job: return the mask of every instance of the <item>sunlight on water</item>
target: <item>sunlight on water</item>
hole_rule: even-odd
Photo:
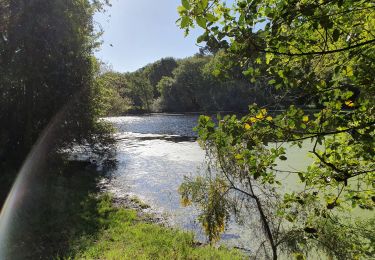
[[[113,177],[110,183],[111,188],[119,197],[126,194],[137,196],[153,207],[156,211],[167,214],[169,221],[173,224],[186,230],[193,230],[199,240],[204,242],[206,238],[197,220],[199,211],[192,206],[185,208],[180,205],[180,197],[178,189],[185,176],[193,177],[202,174],[206,171],[205,153],[195,140],[181,141],[176,137],[183,136],[196,136],[192,129],[196,124],[198,116],[187,115],[183,116],[177,115],[153,115],[151,116],[136,116],[107,118],[117,129],[117,154],[118,168],[112,173]],[[232,220],[227,227],[226,231],[222,237],[222,243],[228,245],[251,249],[252,243],[250,239],[249,227],[244,227],[237,224]],[[292,148],[288,147],[288,161],[283,161],[281,165],[282,169],[301,169],[312,161],[306,157],[309,147],[304,148],[303,153],[297,152]],[[286,182],[290,182],[289,188],[294,187],[297,180],[295,176],[285,176]],[[258,221],[254,219],[248,222],[252,225]]]
[[[193,177],[203,173],[206,169],[205,158],[205,153],[196,141],[196,134],[192,130],[197,121],[197,116],[179,116],[156,115],[152,116],[134,116],[110,118],[104,119],[114,124],[117,129],[115,136],[117,143],[117,156],[118,166],[113,172],[107,189],[117,196],[135,195],[151,205],[154,211],[162,214],[166,214],[171,224],[186,230],[193,230],[199,240],[205,241],[206,239],[200,225],[196,220],[199,213],[198,209],[191,207],[181,207],[178,187],[183,181],[185,176]],[[36,177],[45,162],[49,144],[53,137],[54,126],[52,123],[46,130],[27,158],[7,199],[0,216],[0,259],[10,259],[9,255],[17,241],[22,235],[23,226],[28,225],[27,218],[27,210],[28,204],[33,204],[34,191],[41,185]],[[231,220],[222,238],[222,242],[230,246],[236,246],[251,249],[252,245],[249,232],[250,228],[240,226]],[[306,146],[302,152],[298,152],[288,147],[288,160],[281,162],[280,166],[284,169],[300,170],[312,161],[306,155],[310,147]],[[285,182],[289,183],[288,189],[295,187],[296,180],[294,176],[285,176]],[[84,159],[88,154],[81,154],[77,147],[77,153]],[[250,224],[258,221],[253,219]],[[28,250],[26,246],[23,250]]]

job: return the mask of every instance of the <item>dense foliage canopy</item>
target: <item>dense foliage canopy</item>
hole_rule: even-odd
[[[65,155],[79,145],[91,152],[103,152],[109,148],[112,141],[109,128],[99,120],[105,110],[105,89],[96,79],[99,72],[99,64],[93,56],[94,49],[98,46],[97,34],[93,22],[93,14],[102,8],[102,1],[78,0],[0,0],[0,201],[0,259],[31,259],[56,258],[59,250],[64,250],[78,232],[76,228],[70,229],[80,221],[80,212],[69,212],[69,205],[78,204],[81,211],[90,191],[89,187],[97,179],[97,173],[84,171],[84,162],[73,168],[74,163],[67,161]],[[87,183],[80,185],[70,179],[72,175],[87,175]],[[91,230],[95,229],[95,225],[91,222]]]
[[[275,112],[270,110],[275,104],[255,104],[251,106],[247,115],[241,118],[230,116],[219,118],[217,125],[208,117],[201,117],[198,128],[201,143],[207,150],[210,158],[214,158],[218,171],[209,174],[206,178],[188,181],[180,187],[184,203],[196,202],[204,208],[201,219],[208,233],[214,238],[219,235],[230,211],[241,203],[257,209],[265,239],[261,246],[267,245],[275,260],[282,249],[287,248],[300,256],[318,248],[330,255],[342,259],[370,258],[374,253],[374,242],[369,233],[361,233],[348,217],[343,221],[344,211],[373,211],[375,200],[374,128],[375,124],[374,107],[375,2],[371,1],[327,0],[318,1],[302,0],[285,1],[281,0],[237,0],[231,5],[219,0],[184,0],[178,10],[180,14],[179,26],[188,33],[190,28],[196,25],[206,30],[196,41],[205,42],[210,49],[223,49],[230,59],[237,62],[248,80],[254,82],[266,79],[273,89],[285,93],[274,101],[281,102],[286,99],[293,102],[285,111]],[[293,163],[293,158],[286,158],[286,148],[291,145],[309,153],[314,159],[313,163],[305,169],[285,170],[280,167],[282,161]],[[281,192],[288,174],[297,176],[300,184],[295,188]],[[223,74],[232,66],[228,63],[217,70]],[[258,66],[265,63],[267,70],[260,70]],[[347,236],[347,232],[355,237]]]
[[[0,120],[2,126],[0,130],[0,157],[1,165],[2,173],[17,171],[35,143],[49,123],[54,121],[56,132],[55,137],[50,145],[51,151],[60,151],[70,147],[74,144],[91,145],[95,148],[100,149],[111,140],[104,126],[98,120],[104,110],[101,96],[102,88],[94,80],[98,72],[99,67],[92,55],[97,43],[92,17],[95,11],[101,8],[102,4],[98,1],[93,2],[89,1],[63,0],[50,1],[44,0],[1,0],[0,5]],[[50,156],[57,153],[51,152]],[[5,188],[1,190],[6,192]]]
[[[75,139],[78,143],[93,137],[96,121],[100,115],[95,103],[95,95],[99,95],[93,80],[97,69],[96,63],[92,56],[92,52],[96,45],[92,20],[92,15],[99,6],[88,1],[45,1],[41,0],[25,1],[5,1],[1,2],[2,12],[0,38],[0,71],[1,75],[0,82],[1,93],[0,120],[2,124],[0,140],[1,145],[0,156],[5,157],[15,156],[21,159],[26,155],[43,129],[59,110],[68,105],[69,115],[65,116],[64,123],[65,134],[62,143],[68,143]]]
[[[218,240],[232,215],[240,222],[248,221],[257,237],[252,245],[253,256],[277,259],[281,254],[294,255],[299,259],[317,253],[339,259],[373,258],[375,254],[374,218],[369,219],[375,206],[375,164],[374,160],[375,92],[375,1],[368,0],[182,0],[178,11],[180,15],[179,25],[187,34],[194,25],[203,28],[204,32],[196,41],[204,45],[200,54],[181,60],[166,58],[131,73],[101,71],[99,62],[93,58],[93,51],[98,45],[93,19],[94,12],[101,9],[103,0],[0,0],[0,146],[0,178],[3,186],[3,172],[12,172],[12,178],[42,133],[53,122],[57,131],[46,155],[51,157],[78,144],[89,145],[99,151],[111,141],[107,129],[99,119],[104,115],[118,115],[129,112],[171,112],[216,111],[247,112],[244,116],[231,115],[214,119],[209,116],[201,116],[197,128],[200,142],[207,152],[208,166],[207,175],[188,180],[180,186],[183,205],[197,204],[203,210],[199,218],[211,242]],[[285,163],[293,164],[295,159],[287,154],[289,149],[294,149],[312,158],[311,164],[303,169],[284,168]],[[32,207],[33,198],[43,198],[43,188],[35,197],[21,202]],[[33,193],[24,191],[22,199]],[[363,216],[359,219],[354,219],[354,214]],[[0,191],[6,193],[9,187]]]
[[[132,73],[121,73],[110,71],[104,71],[98,79],[103,83],[112,95],[108,95],[112,109],[108,112],[112,115],[120,115],[125,113],[144,112],[170,112],[231,111],[242,112],[247,110],[248,104],[254,102],[264,105],[268,103],[277,104],[277,108],[288,106],[288,101],[277,103],[273,100],[282,94],[275,90],[272,96],[267,81],[249,82],[241,72],[238,66],[228,68],[231,77],[218,70],[218,66],[228,66],[224,63],[229,61],[229,56],[221,51],[214,54],[199,54],[183,59],[165,58],[148,65]],[[265,65],[259,69],[265,70]]]

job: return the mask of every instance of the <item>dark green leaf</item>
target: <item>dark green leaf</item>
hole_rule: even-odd
[[[188,11],[190,8],[190,4],[188,0],[182,0],[181,2],[183,7],[187,9]]]
[[[206,28],[206,25],[207,21],[204,17],[200,16],[196,18],[196,21],[199,26],[203,28]]]

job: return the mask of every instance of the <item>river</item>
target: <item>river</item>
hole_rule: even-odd
[[[198,115],[175,115],[157,114],[146,116],[130,116],[105,118],[115,126],[116,130],[117,148],[116,159],[118,163],[116,169],[111,172],[110,189],[118,196],[124,195],[137,197],[149,205],[152,211],[165,216],[172,225],[184,230],[193,231],[200,242],[207,242],[204,233],[196,219],[198,211],[194,206],[184,207],[180,206],[180,197],[178,193],[178,189],[185,176],[196,176],[205,170],[205,152],[196,141],[196,134],[193,129],[197,123]],[[221,242],[227,245],[250,249],[249,237],[246,231],[231,220],[226,231],[222,236]]]

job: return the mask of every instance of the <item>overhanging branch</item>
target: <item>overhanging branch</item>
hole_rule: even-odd
[[[258,52],[264,53],[268,53],[277,55],[290,56],[290,57],[295,56],[304,56],[319,55],[323,55],[341,52],[347,51],[353,49],[367,45],[373,43],[375,43],[375,38],[371,40],[367,41],[353,45],[351,45],[347,47],[338,49],[321,51],[304,52],[296,53],[286,52],[282,52],[271,50],[264,49],[260,48],[260,46],[252,44]]]

